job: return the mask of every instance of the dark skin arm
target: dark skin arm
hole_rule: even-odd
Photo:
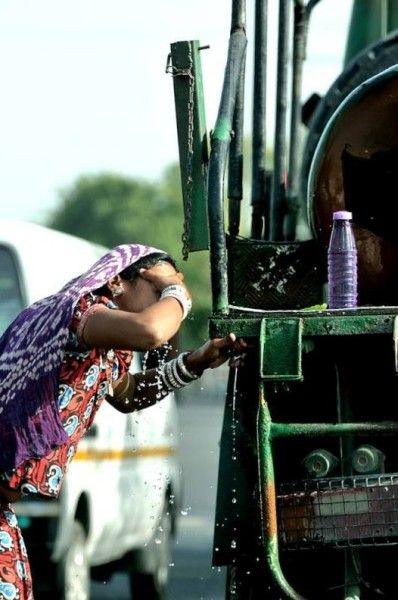
[[[107,399],[110,404],[119,411],[123,413],[128,413],[151,406],[166,396],[169,392],[158,389],[156,384],[158,376],[155,369],[150,369],[143,373],[136,373],[134,376],[130,375],[130,390],[134,391],[129,394],[130,400],[123,397],[123,391],[126,387],[128,375],[126,375],[117,381],[114,387],[115,396],[108,396]],[[224,338],[219,338],[210,340],[189,355],[186,360],[187,367],[193,372],[200,376],[206,368],[216,368],[228,360],[230,351],[235,355],[243,354],[247,346],[243,340],[237,340],[234,334],[230,334]],[[232,359],[231,366],[237,366],[236,360]],[[119,398],[117,394],[121,394]]]
[[[104,309],[93,314],[88,320],[84,330],[84,343],[90,347],[127,349],[143,351],[159,347],[174,336],[179,330],[183,316],[183,312],[180,303],[173,296],[159,300],[160,292],[166,287],[172,284],[176,284],[184,287],[188,298],[190,294],[183,282],[183,274],[176,271],[169,265],[165,267],[156,266],[140,274],[140,281],[133,285],[123,281],[125,292],[121,298],[127,298],[139,295],[150,296],[151,299],[143,310],[136,311],[135,305],[121,304],[118,310]]]
[[[149,305],[136,312],[130,302],[119,305],[119,310],[105,309],[94,313],[88,320],[84,330],[84,343],[90,347],[129,349],[142,351],[155,349],[161,346],[178,332],[183,316],[183,312],[179,301],[174,298],[159,299],[161,291],[170,284],[176,284],[184,286],[182,273],[178,273],[169,265],[159,265],[147,270],[140,270],[140,280],[134,286],[123,281],[125,300],[143,295],[149,298]],[[149,369],[145,372],[122,378],[114,384],[115,396],[108,396],[108,401],[121,412],[129,412],[152,405],[164,396],[156,384],[158,377],[155,369]],[[187,368],[200,376],[206,368],[217,368],[229,358],[228,351],[232,350],[234,354],[242,354],[247,344],[237,339],[233,333],[224,338],[210,340],[190,354],[186,359]],[[129,400],[126,404],[125,388],[129,381]],[[175,356],[179,352],[173,352],[169,357]],[[188,298],[190,293],[185,287]]]

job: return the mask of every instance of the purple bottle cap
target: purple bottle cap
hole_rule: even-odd
[[[337,211],[333,213],[333,220],[352,220],[352,212],[341,210],[343,211]]]

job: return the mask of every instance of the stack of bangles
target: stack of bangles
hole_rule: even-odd
[[[162,383],[162,387],[169,392],[182,388],[200,377],[200,375],[192,372],[188,369],[185,363],[185,357],[189,355],[189,352],[185,352],[180,354],[177,358],[165,363],[157,370],[160,376],[160,379]]]
[[[156,369],[156,377],[154,385],[156,385],[157,391],[156,395],[159,400],[171,392],[182,388],[200,377],[200,374],[191,372],[187,367],[184,360],[186,356],[190,354],[188,351],[180,354],[177,358],[163,364]],[[110,395],[117,399],[123,399],[126,404],[130,401],[133,401],[136,393],[141,388],[139,383],[136,391],[135,386],[131,386],[131,380],[132,376],[128,372],[126,380],[111,391]]]

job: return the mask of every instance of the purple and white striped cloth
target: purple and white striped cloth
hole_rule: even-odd
[[[21,312],[11,324],[0,339],[0,470],[7,470],[16,467],[26,459],[45,456],[53,448],[65,442],[67,438],[60,421],[56,399],[58,391],[58,378],[62,360],[69,333],[69,325],[75,305],[82,296],[104,285],[107,281],[144,256],[161,251],[152,247],[134,244],[127,244],[116,247],[100,259],[85,273],[69,282],[61,291],[33,304]]]

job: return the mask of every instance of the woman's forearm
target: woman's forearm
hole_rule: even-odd
[[[179,302],[175,298],[167,297],[156,302],[141,312],[133,313],[121,310],[116,310],[105,308],[92,314],[85,324],[83,342],[90,347],[128,349],[144,351],[159,347],[169,339],[174,336],[180,327],[183,316],[183,311]]]
[[[183,310],[179,302],[174,298],[169,297],[160,300],[147,308],[139,314],[143,322],[148,324],[148,328],[152,330],[155,343],[153,347],[157,347],[174,337],[180,328],[183,315]]]
[[[150,369],[144,372],[133,374],[135,375],[128,374],[121,379],[115,387],[113,396],[108,396],[108,402],[119,411],[124,413],[128,413],[150,407],[168,395],[169,391],[162,387],[158,369]]]

